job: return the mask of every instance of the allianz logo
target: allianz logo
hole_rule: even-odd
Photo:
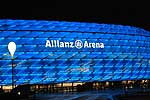
[[[75,40],[74,42],[66,41],[52,40],[46,40],[46,44],[45,47],[56,48],[75,48],[79,49],[84,48],[104,48],[104,43],[100,43],[98,42],[94,43],[96,42],[91,42],[79,40]]]

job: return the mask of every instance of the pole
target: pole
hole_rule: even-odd
[[[16,46],[15,42],[9,42],[8,47],[9,52],[11,56],[12,68],[12,90],[14,87],[14,68],[13,64],[14,60],[14,57],[13,57],[16,50]]]
[[[12,59],[12,90],[14,87],[14,69],[13,62],[14,64],[14,59],[12,57],[11,61]]]

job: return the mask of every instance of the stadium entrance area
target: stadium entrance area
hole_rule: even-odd
[[[135,88],[145,89],[150,87],[150,80],[138,80],[136,81],[118,81],[102,82],[93,82],[77,83],[66,83],[50,84],[35,84],[31,85],[27,84],[28,85],[22,85],[23,89],[26,86],[30,87],[30,91],[34,91],[36,93],[57,93],[74,92],[78,92],[91,91],[95,91],[111,89],[113,90],[118,89],[122,89],[126,90],[130,89]],[[11,91],[11,87],[9,86],[1,86],[2,89],[6,92],[7,92]],[[16,86],[15,89],[19,87],[20,88],[20,86]],[[22,89],[18,89],[20,90]]]

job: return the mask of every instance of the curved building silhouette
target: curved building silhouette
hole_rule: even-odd
[[[17,47],[16,51],[14,55],[14,81],[16,85],[27,83],[32,84],[41,84],[60,83],[77,82],[110,81],[138,80],[143,80],[150,79],[150,32],[143,29],[130,26],[117,25],[111,24],[104,24],[80,22],[55,21],[33,20],[18,20],[4,19],[0,21],[0,85],[11,85],[11,80],[12,76],[11,69],[11,58],[7,49],[8,43],[12,41],[16,43]]]

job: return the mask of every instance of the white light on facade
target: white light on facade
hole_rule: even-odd
[[[14,42],[10,42],[8,45],[8,49],[13,60],[13,58],[14,54],[16,50],[16,44]]]

